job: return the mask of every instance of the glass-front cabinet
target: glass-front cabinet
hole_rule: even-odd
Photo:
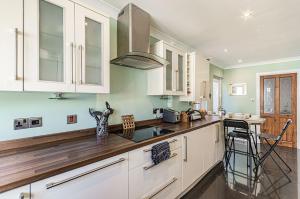
[[[109,19],[97,13],[80,6],[76,4],[75,9],[75,16],[76,22],[75,27],[76,31],[75,34],[75,38],[77,45],[77,52],[78,54],[76,62],[77,62],[77,75],[76,79],[77,81],[76,92],[90,92],[95,93],[99,92],[104,93],[109,93],[109,41]]]
[[[109,86],[108,82],[109,78],[109,19],[91,10],[67,0],[26,0],[24,6],[25,15],[24,20],[24,37],[25,43],[24,48],[25,60],[24,65],[25,71],[24,86],[24,90],[29,91],[71,92],[105,93],[109,92]]]
[[[161,40],[155,43],[151,47],[151,53],[155,54],[165,59],[170,63],[165,66],[161,68],[150,70],[148,73],[148,95],[184,95],[186,90],[186,53],[178,48],[170,45],[165,42]],[[161,77],[159,79],[156,77]]]

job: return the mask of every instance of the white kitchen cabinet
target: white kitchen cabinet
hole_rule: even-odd
[[[185,134],[183,137],[183,174],[182,178],[183,182],[183,190],[186,190],[190,186],[204,174],[208,171],[218,162],[222,160],[223,148],[222,143],[223,145],[222,137],[220,133],[220,123],[215,123],[217,124],[210,125],[206,127],[201,128]]]
[[[206,141],[203,137],[203,131],[205,128],[203,129],[198,129],[188,133],[184,134],[183,139],[183,178],[182,176],[183,184],[183,190],[187,189],[187,188],[195,182],[205,171],[204,170],[204,154],[206,151]]]
[[[75,92],[74,75],[74,51],[73,47],[74,41],[74,3],[67,0],[26,0],[24,6],[24,56],[24,91],[40,91],[63,92]]]
[[[24,91],[74,92],[97,93],[109,93],[109,19],[100,14],[68,0],[26,0],[24,6]]]
[[[196,52],[187,53],[187,59],[186,57],[187,63],[187,80],[186,85],[187,89],[186,90],[185,95],[180,96],[180,101],[192,101],[190,102],[200,101],[204,99],[208,100],[209,96],[209,62],[202,56],[200,52]]]
[[[151,47],[151,53],[155,54],[167,60],[169,64],[163,67],[152,69],[147,71],[148,87],[148,95],[184,95],[186,92],[186,54],[184,51],[172,46],[168,44],[163,41],[155,42]]]
[[[109,60],[110,56],[109,54],[110,50],[109,20],[108,18],[88,9],[76,4],[75,7],[75,38],[77,47],[77,57],[76,61],[77,65],[76,78],[77,82],[76,87],[76,91],[82,93],[82,92],[93,93],[109,93],[109,88],[110,64]]]
[[[26,185],[6,192],[0,193],[0,199],[30,199],[30,185]]]
[[[0,58],[1,62],[0,69],[1,70],[0,77],[0,90],[15,91],[23,91],[23,28],[23,0],[13,0],[5,1],[1,0],[0,3]]]
[[[149,156],[151,156],[151,151],[147,150],[153,145],[145,147],[142,151],[139,149],[129,152],[130,161],[135,162],[132,166],[129,171],[129,198],[131,199],[158,198],[162,199],[169,198],[175,198],[181,193],[182,189],[182,170],[181,143],[178,139],[175,144],[173,141],[173,145],[171,148],[171,158],[157,165],[151,166],[153,164],[151,160],[149,160]],[[142,154],[146,158],[141,158]],[[178,144],[181,146],[178,148]]]
[[[128,152],[93,164],[89,165],[52,177],[31,184],[31,199],[63,199],[67,198],[78,199],[97,199],[101,198],[118,199],[124,199],[128,198]]]

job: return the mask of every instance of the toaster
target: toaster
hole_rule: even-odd
[[[170,109],[164,109],[163,114],[163,121],[165,122],[172,123],[176,123],[180,122],[180,112]]]

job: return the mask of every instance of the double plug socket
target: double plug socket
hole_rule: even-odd
[[[42,125],[42,117],[31,117],[29,118],[18,118],[14,120],[14,130],[17,130],[30,128],[41,127]]]

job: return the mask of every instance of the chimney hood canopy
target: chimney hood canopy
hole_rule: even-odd
[[[150,15],[146,12],[133,4],[130,3],[121,10],[118,17],[117,37],[118,49],[118,57],[110,61],[113,64],[140,69],[146,70],[165,66],[170,63],[162,58],[153,54],[149,53],[150,46],[149,42],[150,32]]]

